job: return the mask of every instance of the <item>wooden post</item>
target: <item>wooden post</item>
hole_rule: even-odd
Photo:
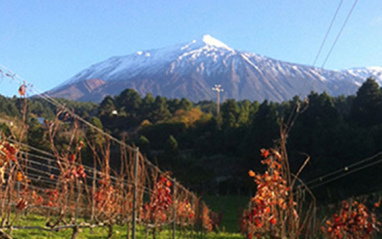
[[[19,200],[20,196],[20,181],[18,181],[16,182],[17,188],[17,197]]]
[[[139,149],[138,147],[134,149],[135,153],[134,172],[134,183],[133,200],[133,204],[132,223],[132,239],[136,239],[136,226],[137,208],[137,202],[138,184],[138,171],[139,153]]]
[[[313,223],[312,228],[312,236],[316,235],[315,234],[316,227],[315,229],[316,223],[316,213],[317,211],[316,204],[314,204],[313,215],[313,220],[312,225]],[[377,238],[376,236],[375,238]]]
[[[77,191],[78,189],[77,194],[77,200],[75,208],[75,223],[77,224],[78,217],[79,211],[79,207],[81,196],[81,190],[82,192],[81,182],[83,181],[79,180],[77,182],[78,186]]]
[[[92,184],[92,193],[91,191],[92,199],[91,218],[90,220],[93,224],[95,220],[95,201],[96,179],[97,175],[96,164],[94,161],[93,175]],[[93,229],[91,226],[90,232],[91,230],[91,234],[93,234]]]
[[[173,181],[173,223],[172,227],[173,231],[172,239],[175,239],[176,235],[176,200],[177,186],[175,178]]]
[[[194,212],[194,218],[192,218],[191,227],[191,239],[193,239],[193,235],[195,227],[194,228],[196,213],[196,203],[195,196],[192,192],[192,208]]]

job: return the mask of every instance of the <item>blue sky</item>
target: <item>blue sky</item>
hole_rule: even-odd
[[[321,43],[340,0],[286,0],[150,0],[30,0],[8,1],[2,0],[0,4],[0,64],[11,70],[33,85],[36,90],[45,91],[54,87],[91,65],[114,56],[125,55],[138,51],[164,47],[179,43],[186,43],[208,33],[234,49],[247,51],[290,62],[308,65],[312,65]],[[326,69],[342,69],[367,66],[382,66],[382,0],[359,0],[338,42],[325,66]],[[316,65],[320,67],[355,0],[344,0],[326,44]],[[17,93],[18,84],[6,79],[0,79],[0,94],[10,96]]]

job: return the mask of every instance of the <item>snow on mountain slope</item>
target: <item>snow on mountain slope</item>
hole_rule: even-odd
[[[221,84],[224,89],[223,100],[227,98],[246,99],[262,101],[266,99],[278,102],[291,99],[295,95],[304,96],[311,91],[326,92],[331,95],[354,94],[360,85],[367,77],[372,76],[381,81],[382,67],[358,68],[342,71],[332,71],[280,61],[252,53],[235,50],[209,35],[205,35],[201,38],[185,44],[181,44],[165,48],[137,52],[126,56],[113,57],[105,61],[93,65],[86,69],[47,93],[55,97],[62,97],[74,100],[89,101],[100,101],[107,95],[115,95],[127,88],[134,88],[143,96],[147,93],[173,98],[187,98],[193,101],[208,100],[215,100],[215,93],[210,88],[216,84]],[[102,84],[99,80],[93,83],[94,79],[101,79]],[[84,87],[85,83],[93,87]]]
[[[97,78],[108,80],[120,80],[119,76],[127,72],[131,78],[143,72],[147,74],[153,73],[157,73],[157,71],[167,67],[172,63],[178,62],[178,65],[186,59],[189,61],[199,59],[204,61],[208,58],[216,60],[223,52],[234,52],[234,50],[217,40],[206,34],[202,39],[193,41],[187,44],[182,44],[167,48],[144,51],[139,51],[132,55],[117,57],[113,57],[105,61],[95,64],[74,76],[69,80],[60,85],[61,86],[75,83],[84,79]]]
[[[373,67],[368,67],[356,68],[352,68],[348,70],[345,70],[349,73],[355,76],[361,77],[362,79],[366,79],[369,77],[371,77],[375,79],[379,84],[380,85],[382,85],[382,67],[375,66]],[[361,85],[363,81],[358,83],[360,84]]]

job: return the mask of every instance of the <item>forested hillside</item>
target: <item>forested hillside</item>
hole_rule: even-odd
[[[375,80],[369,78],[359,89],[356,96],[332,97],[325,93],[319,94],[313,92],[305,99],[301,99],[297,96],[290,101],[281,103],[227,100],[220,105],[220,115],[216,114],[217,103],[210,101],[194,103],[186,99],[169,99],[158,96],[154,98],[150,93],[142,97],[134,90],[126,89],[120,95],[107,97],[99,104],[60,100],[79,115],[124,141],[137,145],[152,161],[173,172],[174,176],[193,189],[203,193],[236,194],[248,195],[252,180],[247,176],[248,169],[261,169],[259,149],[273,146],[277,141],[282,120],[286,121],[299,104],[301,112],[297,118],[287,140],[292,172],[296,172],[307,157],[312,157],[300,177],[306,182],[317,179],[312,186],[316,196],[323,200],[335,200],[349,196],[380,190],[378,183],[382,178],[379,172],[382,168],[378,164],[350,174],[330,183],[325,183],[326,177],[321,177],[336,170],[346,170],[347,167],[379,152],[382,148],[382,95],[381,90]],[[38,98],[28,99],[29,131],[27,138],[29,145],[49,150],[49,143],[47,137],[47,126],[54,118],[56,113],[48,103]],[[21,116],[21,99],[0,97],[1,127],[5,133],[15,129]],[[63,148],[70,134],[69,127],[60,129]],[[97,140],[97,133],[84,130],[80,135],[85,139]],[[60,120],[69,125],[74,121],[69,117],[61,116]],[[82,159],[90,165],[93,159],[87,158],[86,149]],[[117,158],[112,164],[117,168],[119,163]]]

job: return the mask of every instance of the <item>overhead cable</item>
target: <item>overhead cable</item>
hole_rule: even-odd
[[[341,0],[338,6],[332,19],[328,29],[324,38],[322,42],[318,52],[312,65],[314,66],[312,67],[314,67],[318,59],[318,58],[320,55],[323,47],[326,42],[327,39],[332,27],[335,20],[340,9],[343,2],[343,0]]]
[[[326,63],[334,48],[345,27],[355,7],[358,2],[358,0],[355,0],[354,5],[353,3],[352,7],[349,12],[340,30],[328,53],[321,67],[321,69],[323,69]]]

